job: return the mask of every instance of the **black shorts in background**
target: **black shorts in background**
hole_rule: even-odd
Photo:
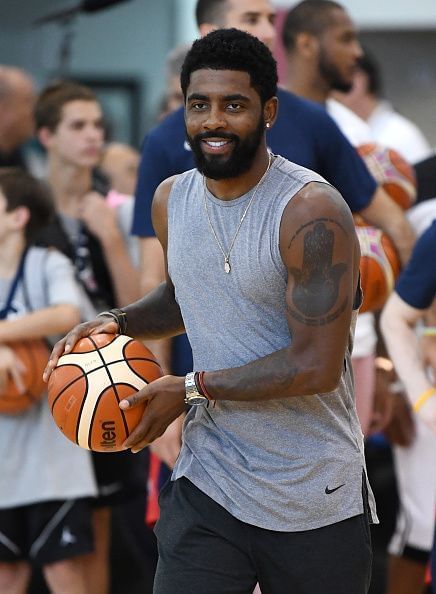
[[[146,497],[149,462],[149,454],[148,447],[136,454],[134,454],[129,450],[118,452],[98,452],[92,451],[91,454],[98,491],[98,496],[92,500],[93,507],[111,507],[118,504],[123,503],[142,494]]]
[[[78,499],[76,500],[51,501],[0,510],[0,561],[10,563],[21,560],[25,560],[39,567],[80,555],[92,552],[93,544],[90,499]]]

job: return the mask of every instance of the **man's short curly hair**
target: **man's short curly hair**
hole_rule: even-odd
[[[301,33],[308,33],[316,37],[318,37],[330,27],[334,22],[334,11],[339,10],[344,10],[343,6],[333,0],[302,0],[301,2],[293,6],[288,12],[283,24],[282,35],[283,44],[287,52],[291,53],[295,48],[297,36]]]
[[[262,104],[276,95],[278,78],[277,73],[277,65],[269,49],[257,38],[245,32],[235,29],[219,29],[194,42],[184,61],[181,72],[181,86],[185,100],[192,72],[202,69],[223,70],[229,70],[247,72],[250,76],[252,86],[260,96]]]

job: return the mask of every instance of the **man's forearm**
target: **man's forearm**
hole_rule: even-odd
[[[389,235],[397,248],[402,264],[406,264],[410,257],[415,241],[415,234],[403,211],[386,193],[380,186],[376,191],[369,205],[359,213],[367,222],[379,228]]]
[[[207,372],[204,377],[205,386],[209,394],[213,399],[239,401],[262,401],[290,397],[330,392],[336,388],[339,382],[342,368],[340,360],[334,361],[326,356],[317,357],[315,353],[309,349],[304,353],[297,353],[291,346],[236,368]]]
[[[29,313],[23,316],[7,320],[0,321],[0,343],[9,342],[13,342],[19,340],[30,340],[67,332],[80,321],[80,312],[74,305],[60,304],[59,305],[43,308]]]
[[[145,340],[151,340],[179,335],[185,331],[183,321],[178,304],[175,300],[173,289],[165,282],[141,299],[123,308],[127,318],[127,333],[133,337]]]
[[[104,244],[104,252],[105,260],[108,266],[114,289],[117,306],[121,306],[130,303],[141,295],[140,288],[140,275],[138,271],[134,266],[129,255],[128,250],[120,233],[110,241]]]
[[[415,330],[406,319],[401,318],[397,308],[395,308],[396,303],[392,298],[388,303],[381,317],[381,328],[387,349],[400,379],[403,383],[407,393],[412,403],[416,401],[419,396],[431,386],[431,384],[426,374],[420,355],[418,340]]]

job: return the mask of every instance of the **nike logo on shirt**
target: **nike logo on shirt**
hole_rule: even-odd
[[[327,486],[326,486],[325,490],[325,494],[329,495],[336,491],[345,485],[346,484],[342,484],[338,486],[331,489]]]

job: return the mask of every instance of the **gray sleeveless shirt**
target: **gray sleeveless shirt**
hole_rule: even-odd
[[[328,394],[282,398],[279,392],[272,400],[253,402],[217,401],[207,407],[192,407],[185,421],[182,449],[172,476],[173,480],[184,476],[238,519],[250,524],[275,531],[297,531],[311,529],[334,523],[363,512],[362,490],[368,489],[371,507],[374,503],[366,479],[362,435],[355,408],[350,356],[348,351],[339,388]],[[211,232],[205,210],[202,176],[195,169],[176,177],[168,200],[168,267],[193,352],[194,370],[216,370],[241,366],[290,345],[291,338],[285,315],[285,296],[287,273],[279,252],[279,230],[284,207],[307,182],[325,180],[313,172],[277,156],[259,189],[241,227],[231,253],[231,273],[225,274],[223,256]],[[218,200],[206,190],[206,199],[210,217],[221,244],[227,250],[252,192],[230,201]]]

